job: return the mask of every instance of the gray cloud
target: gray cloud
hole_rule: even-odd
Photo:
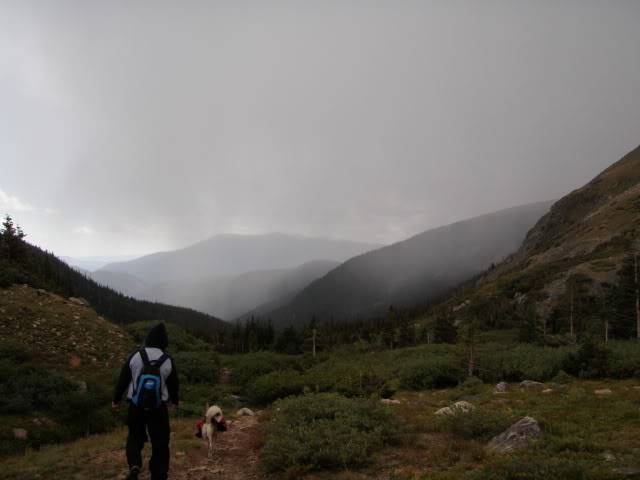
[[[39,212],[21,212],[22,221],[34,240],[61,253],[74,255],[134,253],[181,246],[216,233],[281,231],[380,242],[396,241],[424,229],[508,206],[558,197],[582,184],[640,142],[640,56],[639,3],[634,1],[338,2],[36,2],[8,0],[0,5],[0,188],[8,196],[61,212],[54,219]]]

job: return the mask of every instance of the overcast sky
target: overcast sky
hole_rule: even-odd
[[[36,243],[64,255],[136,254],[179,247],[221,232],[259,233],[276,231],[377,242],[394,242],[426,229],[514,205],[557,198],[578,187],[640,143],[640,1],[537,0],[523,1],[262,1],[54,1],[0,0],[0,212],[12,213]]]

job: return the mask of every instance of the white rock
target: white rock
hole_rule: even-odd
[[[386,405],[400,405],[401,403],[399,400],[395,399],[381,399],[381,403],[385,404]]]
[[[254,416],[255,414],[251,409],[244,407],[236,411],[236,416],[240,417],[241,416]]]

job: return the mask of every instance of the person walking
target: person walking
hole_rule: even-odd
[[[145,345],[131,354],[122,367],[113,397],[112,408],[117,409],[125,392],[129,406],[127,415],[128,435],[126,446],[126,455],[129,468],[128,480],[137,480],[142,466],[142,450],[147,439],[147,433],[151,443],[152,453],[149,463],[151,480],[167,480],[170,457],[169,445],[170,441],[170,432],[168,404],[179,407],[179,384],[178,375],[174,361],[165,351],[168,346],[168,337],[165,325],[161,322],[150,330],[145,340]]]

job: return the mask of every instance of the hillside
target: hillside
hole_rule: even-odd
[[[627,336],[635,329],[634,270],[633,255],[640,251],[640,148],[636,148],[586,185],[558,201],[529,233],[518,251],[482,278],[475,289],[456,296],[450,303],[473,302],[482,297],[501,299],[511,302],[512,307],[526,303],[532,304],[543,329],[548,333],[567,333],[573,326],[577,331],[596,328],[602,317],[608,318],[609,327],[614,336]]]
[[[90,371],[107,372],[109,378],[112,371],[120,365],[133,345],[132,339],[120,326],[108,321],[94,310],[80,301],[69,299],[41,289],[35,289],[26,285],[15,285],[6,289],[0,289],[0,343],[17,343],[28,348],[32,355],[34,363],[58,371],[66,371],[73,373]]]
[[[549,208],[550,203],[538,203],[508,209],[424,232],[409,239],[356,257],[346,262],[306,288],[287,305],[265,314],[278,325],[286,325],[296,318],[298,322],[307,322],[313,315],[322,320],[352,320],[359,317],[381,315],[391,306],[408,306],[426,303],[499,261],[518,249],[527,232]]]
[[[152,254],[131,261],[107,264],[103,269],[115,272],[125,272],[136,277],[149,285],[172,281],[192,281],[221,276],[232,276],[255,271],[295,268],[305,263],[317,260],[344,261],[356,255],[375,249],[379,245],[275,233],[263,235],[219,235],[180,250]]]
[[[239,275],[208,278],[195,280],[171,281],[132,291],[131,295],[153,301],[158,301],[191,308],[229,320],[233,319],[267,302],[282,302],[284,298],[288,298],[297,293],[313,281],[323,276],[339,264],[335,261],[312,261],[295,268],[247,272]],[[124,274],[102,270],[94,273],[99,275],[107,274],[120,275]]]
[[[36,288],[42,288],[66,297],[81,297],[87,300],[96,311],[114,323],[125,324],[141,321],[160,320],[175,323],[182,326],[212,333],[224,330],[229,326],[218,318],[186,308],[173,306],[155,302],[136,300],[97,283],[68,265],[51,253],[42,250],[21,240],[15,240],[20,253],[6,258],[0,257],[0,287],[9,286],[15,283],[26,284]]]

